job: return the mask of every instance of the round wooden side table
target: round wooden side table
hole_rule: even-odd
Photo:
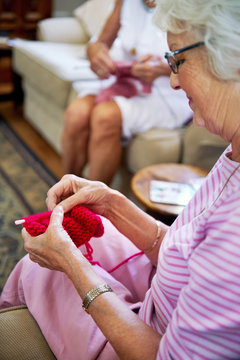
[[[134,194],[139,201],[147,208],[148,212],[153,213],[160,219],[169,220],[168,222],[171,223],[179,214],[183,210],[183,206],[172,205],[160,203],[152,202],[149,196],[150,180],[156,180],[167,181],[183,183],[189,183],[189,180],[195,178],[204,177],[207,175],[207,171],[204,170],[197,167],[183,164],[165,163],[167,164],[162,164],[152,165],[144,168],[138,171],[133,177],[131,181],[131,188]]]

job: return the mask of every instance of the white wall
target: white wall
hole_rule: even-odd
[[[72,15],[72,11],[85,1],[86,0],[53,0],[53,12],[52,16],[55,17],[70,16]]]

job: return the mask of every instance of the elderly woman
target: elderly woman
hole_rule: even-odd
[[[2,307],[25,302],[39,324],[47,340],[58,359],[114,359],[118,357],[128,359],[240,359],[240,226],[240,128],[239,121],[240,81],[239,51],[240,35],[239,28],[240,6],[238,0],[158,0],[155,21],[162,28],[168,31],[168,42],[171,51],[166,57],[172,70],[171,85],[176,90],[181,88],[185,91],[194,114],[194,123],[203,126],[231,143],[209,174],[205,182],[171,227],[160,224],[139,209],[119,193],[98,182],[92,182],[72,176],[66,176],[49,191],[46,204],[53,210],[50,224],[45,234],[33,239],[24,229],[23,234],[26,250],[30,253],[17,266],[6,285],[1,298]],[[93,239],[92,244],[97,259],[103,266],[91,265],[75,246],[61,226],[64,211],[71,209],[75,204],[82,204],[101,215],[105,226],[105,235],[100,239]],[[106,271],[117,261],[134,253],[136,247],[146,253],[133,258],[110,274]],[[81,298],[88,313],[81,308]]]

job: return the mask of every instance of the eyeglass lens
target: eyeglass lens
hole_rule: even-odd
[[[175,72],[175,75],[178,71],[178,66],[176,61],[174,57],[175,56],[171,56],[167,57],[167,60],[170,67],[174,74]]]

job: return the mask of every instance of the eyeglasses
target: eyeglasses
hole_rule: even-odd
[[[179,65],[184,61],[182,60],[176,60],[174,56],[180,53],[190,50],[199,46],[205,45],[204,44],[204,42],[198,42],[196,43],[195,43],[186,47],[182,48],[172,52],[166,52],[164,57],[166,58],[171,69],[174,74],[177,74],[179,69]]]

